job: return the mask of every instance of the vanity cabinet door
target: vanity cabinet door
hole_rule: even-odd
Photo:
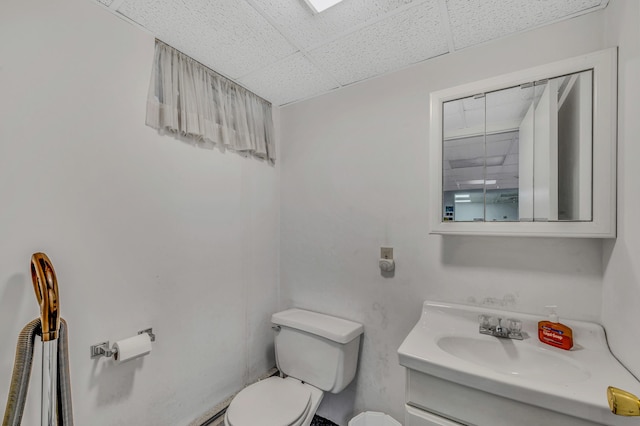
[[[408,405],[405,405],[405,426],[464,426],[460,423],[454,422],[452,421],[425,411],[417,409]]]

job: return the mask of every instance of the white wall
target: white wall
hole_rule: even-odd
[[[153,52],[154,38],[86,0],[3,0],[0,6],[0,405],[4,411],[17,335],[24,324],[39,315],[28,268],[31,253],[44,250],[52,259],[58,276],[62,314],[69,323],[71,369],[76,425],[184,425],[274,365],[269,318],[278,304],[278,207],[277,168],[233,154],[197,149],[169,137],[163,137],[144,125],[145,104]],[[153,327],[158,339],[150,356],[116,367],[109,360],[89,360],[89,346],[100,341],[127,338],[145,327]],[[39,406],[30,402],[23,424],[38,425]],[[31,396],[39,397],[39,364],[35,364]]]
[[[636,376],[640,378],[640,346],[638,342],[637,325],[640,321],[640,199],[638,195],[638,187],[640,180],[640,169],[637,163],[640,158],[640,122],[638,118],[640,112],[640,2],[632,0],[616,0],[607,7],[606,12],[605,28],[609,38],[609,45],[619,45],[618,89],[618,239],[605,245],[603,261],[604,265],[603,304],[602,319],[612,351]]]
[[[283,307],[296,306],[325,312],[362,322],[366,326],[358,378],[340,397],[327,396],[318,413],[344,425],[352,414],[365,410],[385,411],[402,421],[405,373],[398,363],[396,350],[419,317],[421,304],[425,299],[490,305],[529,313],[544,313],[544,305],[557,303],[561,317],[599,321],[601,307],[603,242],[596,240],[428,236],[428,178],[429,92],[609,47],[602,32],[604,12],[597,12],[442,57],[320,97],[282,108],[281,191],[281,295]],[[394,278],[382,278],[377,263],[380,246],[393,246],[397,267]]]
[[[639,158],[639,33],[640,8],[636,0],[615,0],[603,11],[446,56],[321,97],[286,107],[283,112],[282,199],[278,206],[278,169],[230,154],[195,149],[144,127],[144,110],[154,39],[85,0],[6,0],[0,3],[0,333],[0,405],[5,403],[16,337],[22,326],[38,314],[29,274],[29,256],[43,250],[51,256],[58,274],[63,315],[69,322],[76,424],[180,425],[188,422],[272,365],[269,316],[278,306],[278,239],[281,234],[281,307],[300,306],[358,320],[366,324],[359,377],[340,397],[327,396],[319,413],[345,425],[350,415],[365,409],[387,411],[401,421],[405,374],[397,362],[396,349],[418,318],[423,299],[483,304],[542,314],[544,304],[556,303],[564,317],[600,321],[600,308],[614,354],[640,375],[640,353],[631,327],[638,322],[640,237],[640,202],[634,189],[640,173],[630,159]],[[428,94],[432,91],[615,45],[620,45],[619,238],[612,243],[588,240],[431,236],[427,234]],[[120,367],[88,358],[89,345],[100,341],[121,339],[151,325],[159,337],[151,356]],[[377,268],[379,246],[393,245],[398,266],[394,278],[383,278]],[[37,406],[31,401],[24,424],[36,424]],[[37,395],[39,364],[35,364],[31,395]]]

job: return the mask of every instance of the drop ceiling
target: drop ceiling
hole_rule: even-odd
[[[144,28],[158,38],[276,105],[283,105],[316,96],[354,83],[397,70],[422,61],[516,33],[605,8],[609,0],[346,0],[318,14],[312,12],[304,0],[93,0],[113,13]]]

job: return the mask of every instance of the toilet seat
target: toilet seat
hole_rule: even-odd
[[[247,387],[236,395],[229,406],[225,417],[229,426],[297,426],[301,424],[308,414],[311,406],[311,391],[303,383],[292,380],[286,380],[279,377],[270,377]]]

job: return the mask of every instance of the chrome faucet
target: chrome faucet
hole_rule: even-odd
[[[498,324],[495,328],[495,332],[498,333],[503,333],[503,327],[501,325],[502,318],[498,318]]]
[[[479,333],[502,338],[506,338],[519,340],[523,340],[522,327],[521,321],[516,319],[507,319],[507,327],[502,326],[502,318],[489,316],[489,315],[482,314],[478,316],[479,324]]]

